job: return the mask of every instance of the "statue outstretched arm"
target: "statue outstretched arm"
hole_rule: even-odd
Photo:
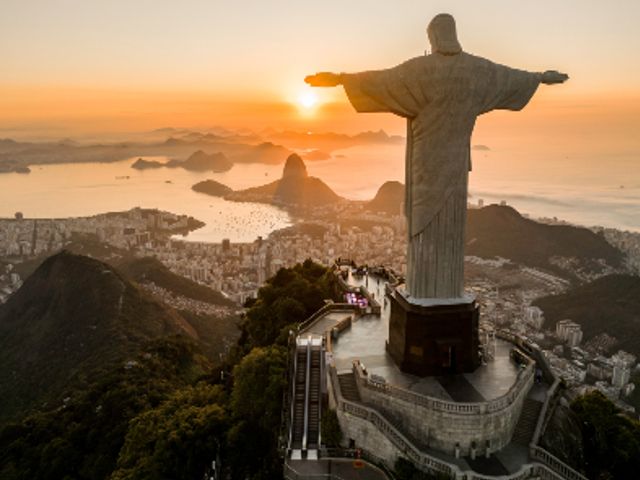
[[[548,85],[565,83],[564,82],[569,79],[569,75],[553,70],[549,70],[540,74],[540,82]]]
[[[332,87],[337,86],[342,84],[344,74],[340,73],[338,74],[330,72],[321,72],[305,77],[304,81],[311,86],[316,87]]]
[[[415,68],[414,63],[417,59],[412,59],[404,63],[388,69],[350,73],[320,72],[306,77],[304,82],[314,87],[328,87],[343,86],[351,104],[359,112],[390,112],[406,118],[415,117],[422,107],[424,102],[417,101],[425,96],[416,90],[415,82],[411,82]]]

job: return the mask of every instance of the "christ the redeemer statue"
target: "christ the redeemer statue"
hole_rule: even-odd
[[[432,53],[414,58],[390,69],[349,74],[318,73],[304,79],[312,86],[343,86],[351,103],[358,112],[389,112],[407,118],[406,180],[405,212],[408,220],[408,244],[406,290],[411,299],[459,299],[463,297],[464,250],[464,232],[466,220],[468,173],[470,169],[470,139],[477,116],[495,109],[520,110],[530,101],[540,83],[551,84],[566,82],[568,76],[555,71],[536,73],[510,68],[464,52],[457,39],[454,18],[447,14],[439,14],[430,22],[427,31]]]

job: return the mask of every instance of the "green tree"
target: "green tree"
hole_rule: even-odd
[[[231,398],[231,408],[233,413],[234,423],[228,434],[229,456],[234,478],[270,479],[282,474],[282,467],[277,450],[282,410],[282,401],[286,380],[287,356],[286,349],[276,346],[253,349],[233,370],[234,383]]]
[[[235,418],[254,422],[268,430],[277,429],[280,423],[283,391],[286,385],[287,352],[284,348],[276,346],[253,349],[233,370],[234,383],[231,398],[231,407]]]
[[[637,474],[640,469],[640,423],[626,416],[610,401],[602,394],[596,391],[578,398],[571,404],[572,411],[576,414],[582,429],[583,445],[586,462],[585,469],[588,478],[608,478],[625,479],[637,478]]]
[[[322,442],[329,447],[339,447],[342,440],[342,433],[336,412],[331,409],[327,409],[322,413],[321,425]]]
[[[0,478],[57,480],[66,478],[94,480],[103,480],[113,472],[131,420],[146,411],[157,407],[178,389],[185,387],[205,372],[209,365],[203,357],[195,352],[193,344],[187,339],[180,337],[170,337],[149,343],[136,359],[137,363],[129,368],[123,368],[122,364],[105,367],[85,389],[71,392],[64,406],[50,411],[33,413],[21,422],[8,425],[0,430]]]
[[[144,412],[132,420],[118,459],[118,468],[111,477],[112,480],[141,480],[151,478],[181,480],[190,480],[203,476],[206,467],[217,455],[221,440],[226,429],[227,417],[225,410],[226,396],[220,386],[213,386],[200,382],[197,386],[179,390],[166,401],[156,408]]]
[[[310,260],[306,261],[291,268],[282,268],[259,290],[257,299],[250,304],[243,327],[246,335],[243,339],[245,348],[244,353],[257,346],[266,346],[275,343],[285,345],[286,336],[281,335],[284,328],[292,324],[297,324],[303,321],[324,305],[324,299],[338,300],[339,287],[335,277],[331,270],[315,263]]]

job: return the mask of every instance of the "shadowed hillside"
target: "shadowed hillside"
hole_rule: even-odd
[[[557,321],[567,318],[574,320],[582,326],[585,341],[605,332],[610,335],[615,336],[619,341],[617,347],[630,352],[636,355],[640,355],[640,277],[628,275],[609,275],[598,279],[590,283],[573,288],[564,294],[544,297],[535,301],[534,304],[543,310],[547,323],[551,328]]]
[[[601,258],[609,266],[616,268],[622,265],[623,253],[608,243],[603,236],[597,234],[586,228],[566,225],[545,225],[523,217],[513,208],[506,206],[491,205],[480,209],[470,209],[468,212],[465,254],[489,258],[499,256],[533,267],[539,267],[555,271],[564,276],[567,272],[548,261],[552,257],[574,257],[589,264],[592,269],[600,268],[594,261]]]
[[[115,361],[124,361],[149,340],[174,334],[197,337],[195,330],[177,313],[158,303],[108,265],[99,261],[66,252],[62,252],[48,259],[26,280],[24,284],[0,309],[0,417],[8,417],[60,395],[73,385],[87,381],[93,371]]]
[[[401,214],[401,205],[404,201],[405,191],[404,185],[402,183],[395,181],[387,181],[378,190],[374,199],[367,203],[367,209],[374,211],[387,213],[390,214]]]
[[[554,257],[574,258],[578,261],[573,267],[586,273],[603,273],[603,267],[620,268],[623,263],[624,254],[607,242],[605,238],[586,228],[568,225],[547,225],[524,217],[511,206],[490,205],[480,209],[469,209],[467,217],[465,254],[488,258],[503,257],[528,266],[541,268],[553,271],[561,276],[574,278],[574,274],[554,263]],[[386,182],[379,189],[374,199],[366,204],[369,210],[394,214],[400,213],[405,191],[404,185],[399,182]]]
[[[146,257],[129,260],[116,265],[117,269],[129,278],[139,283],[150,282],[175,294],[196,300],[216,305],[232,307],[236,304],[221,293],[206,286],[172,272],[163,264],[155,258],[151,257]]]

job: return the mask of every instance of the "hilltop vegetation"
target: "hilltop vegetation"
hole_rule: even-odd
[[[162,319],[185,318],[146,297],[135,286],[105,263],[64,252],[48,260],[28,279],[10,309],[30,320],[31,304],[51,322],[50,335],[35,336],[42,343],[55,333],[55,344],[79,349],[75,326],[100,318],[112,337],[109,349],[93,348],[96,364],[87,361],[71,362],[58,356],[47,360],[54,365],[60,378],[81,378],[46,404],[34,403],[28,411],[8,419],[0,430],[0,478],[13,480],[74,478],[126,480],[154,478],[188,479],[201,478],[213,459],[221,459],[223,468],[232,479],[268,479],[280,477],[282,468],[277,448],[281,424],[282,400],[287,381],[287,332],[323,304],[323,299],[337,296],[337,284],[330,271],[310,261],[289,269],[281,269],[260,291],[244,319],[240,341],[224,364],[213,365],[201,352],[206,343],[183,328],[151,330],[146,324],[163,326]],[[19,328],[20,322],[14,325],[13,340],[30,345],[27,349],[48,351],[51,347],[35,341],[32,330]],[[12,388],[24,392],[33,387],[28,375],[9,377],[3,395]],[[117,295],[125,287],[122,311],[136,315],[122,318]],[[34,281],[44,293],[29,300]],[[145,308],[157,315],[153,323],[146,317]],[[49,377],[39,379],[48,390]],[[89,295],[96,287],[101,296]],[[8,319],[0,316],[0,326]]]
[[[232,307],[236,304],[221,293],[187,278],[183,277],[172,272],[158,260],[152,257],[129,259],[116,264],[116,268],[129,278],[139,283],[150,282],[171,292],[174,294],[215,305]]]
[[[640,468],[640,423],[622,414],[620,410],[598,391],[577,398],[571,405],[571,409],[576,416],[582,431],[583,445],[585,457],[584,469],[587,477],[595,479],[629,479],[636,478]]]
[[[583,330],[586,341],[604,332],[619,339],[618,348],[628,351],[636,355],[640,355],[640,277],[628,275],[608,275],[586,284],[575,287],[564,293],[559,295],[545,297],[535,300],[534,304],[542,309],[548,322],[551,327],[558,321],[567,318],[571,319],[580,324]]]
[[[542,439],[543,446],[556,456],[591,479],[613,480],[637,478],[637,473],[640,468],[640,423],[636,420],[629,418],[598,390],[576,398],[568,406],[558,405]]]
[[[324,299],[338,300],[339,287],[333,274],[326,268],[307,260],[303,264],[299,264],[289,269],[280,269],[274,277],[270,278],[260,290],[257,300],[251,304],[242,328],[244,337],[249,346],[263,346],[272,344],[276,342],[285,345],[289,330],[307,318],[324,305]]]
[[[606,241],[603,235],[595,233],[587,228],[570,225],[548,225],[524,217],[512,207],[492,204],[482,208],[468,209],[465,236],[465,254],[486,258],[502,257],[530,267],[543,269],[570,280],[581,280],[580,276],[589,278],[623,267],[624,254]],[[377,212],[391,214],[401,214],[401,205],[404,201],[405,187],[401,182],[386,182],[379,189],[374,199],[366,204],[367,209]],[[569,269],[565,263],[567,262],[572,265]]]
[[[546,225],[523,217],[514,209],[507,206],[490,205],[481,209],[471,209],[468,213],[465,254],[488,258],[500,256],[525,265],[549,270],[565,278],[568,272],[550,261],[553,257],[575,257],[588,269],[598,271],[603,267],[597,262],[602,259],[609,267],[620,268],[624,257],[620,251],[608,243],[604,237],[585,228],[567,225]]]
[[[3,367],[0,371],[0,420],[8,418],[20,411],[52,401],[61,395],[71,386],[89,381],[92,372],[106,364],[123,360],[137,353],[142,344],[159,337],[178,334],[196,338],[196,332],[181,316],[159,304],[108,265],[90,258],[63,252],[48,259],[26,280],[24,284],[0,309],[0,362]]]
[[[69,392],[65,400],[50,410],[33,412],[22,421],[8,424],[0,432],[0,479],[56,479],[71,478],[99,480],[107,478],[114,470],[132,419],[146,411],[151,411],[164,403],[177,390],[192,383],[205,374],[210,366],[197,351],[194,344],[184,337],[170,337],[150,342],[141,348],[128,365],[122,364],[96,372],[87,379],[87,385]],[[185,442],[183,446],[189,448],[189,443]],[[187,464],[181,466],[189,471]]]

